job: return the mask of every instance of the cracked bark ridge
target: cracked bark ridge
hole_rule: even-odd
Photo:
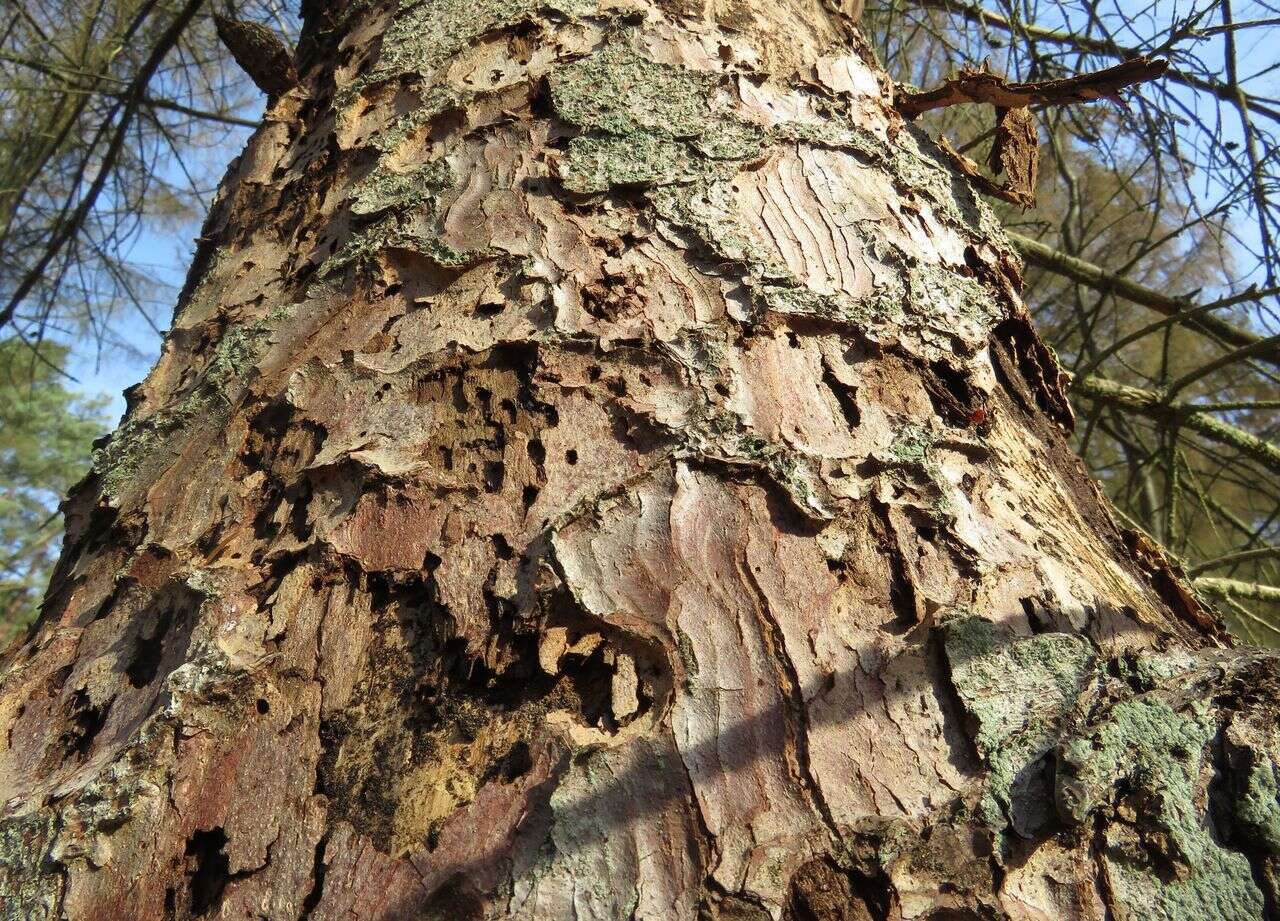
[[[309,4],[297,62],[302,91],[281,93],[219,190],[161,358],[66,506],[67,537],[40,623],[0,661],[0,918],[9,919],[816,919],[1254,919],[1276,910],[1276,660],[1233,648],[1169,566],[1124,535],[1066,443],[1065,376],[1025,315],[1017,260],[1001,230],[938,146],[903,120],[842,4],[809,0],[536,0]]]

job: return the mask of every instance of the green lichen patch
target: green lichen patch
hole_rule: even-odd
[[[104,497],[116,501],[153,462],[161,462],[175,454],[174,444],[188,428],[194,425],[203,428],[220,423],[230,410],[234,396],[249,377],[271,341],[271,333],[293,310],[288,307],[279,307],[258,320],[228,330],[216,346],[197,383],[179,400],[143,419],[129,418],[92,457],[92,469],[100,476]]]
[[[761,284],[753,288],[759,300],[767,310],[779,314],[808,317],[838,324],[845,324],[866,330],[888,318],[877,311],[882,306],[868,299],[856,300],[840,294],[821,294],[799,284]]]
[[[535,15],[557,15],[569,17],[584,15],[595,8],[595,4],[584,0],[400,0],[396,16],[381,43],[382,53],[368,77],[356,86],[356,90],[408,74],[418,74],[427,78],[453,56],[469,47],[478,37]]]
[[[886,462],[895,465],[922,465],[934,463],[930,456],[930,451],[936,440],[932,433],[925,427],[914,423],[909,423],[904,425],[897,431],[885,457]]]
[[[829,521],[835,517],[833,500],[822,478],[815,459],[789,445],[763,438],[745,426],[740,417],[708,402],[696,407],[680,426],[671,430],[681,445],[672,454],[679,458],[689,458],[753,472],[779,488],[788,496],[798,511],[814,520]]]
[[[602,192],[616,186],[657,186],[692,183],[724,173],[730,176],[736,164],[760,156],[765,132],[711,101],[717,75],[653,62],[639,53],[623,40],[614,40],[592,55],[560,69],[549,78],[552,103],[558,116],[584,133],[572,141],[561,172],[568,188],[580,192]]]
[[[769,139],[775,142],[799,142],[815,147],[821,147],[858,153],[868,162],[885,163],[889,152],[884,142],[872,132],[857,125],[837,113],[829,113],[824,120],[792,120],[779,123],[770,130]]]
[[[45,859],[57,830],[57,819],[51,811],[42,811],[0,821],[0,921],[41,921],[58,917],[63,887],[62,874]]]
[[[911,315],[920,317],[925,323],[932,321],[939,323],[941,329],[948,329],[958,320],[989,326],[1001,318],[1002,312],[990,291],[974,279],[933,263],[921,263],[911,267],[906,276],[907,281],[906,302],[911,305]]]
[[[552,104],[560,117],[586,131],[615,135],[652,134],[675,139],[695,138],[704,132],[713,117],[708,97],[714,84],[712,75],[657,63],[645,58],[623,41],[613,41],[596,53],[561,69],[550,78]]]
[[[1232,814],[1237,825],[1248,838],[1273,857],[1280,856],[1280,736],[1275,727],[1270,727],[1262,744],[1249,744],[1229,730],[1228,739],[1234,749],[1232,761],[1236,789],[1232,804]]]
[[[1002,308],[987,288],[973,278],[962,275],[943,265],[916,260],[886,241],[873,239],[873,244],[882,250],[878,255],[881,260],[897,268],[897,275],[887,283],[879,286],[861,304],[864,314],[878,320],[893,330],[913,329],[922,336],[947,341],[985,341],[987,331],[1003,318]]]
[[[462,106],[466,100],[463,95],[449,87],[441,85],[433,85],[423,93],[417,106],[371,136],[370,142],[375,149],[383,153],[393,152],[411,137],[431,123],[436,118],[444,113]]]
[[[353,232],[340,248],[321,265],[317,273],[317,285],[324,284],[349,267],[363,264],[381,252],[397,249],[418,254],[440,266],[454,268],[472,265],[491,254],[459,251],[441,239],[440,219],[445,207],[442,199],[458,186],[458,177],[445,159],[426,163],[405,174],[380,166],[352,187],[349,198],[351,212],[356,218],[373,219]]]
[[[650,135],[645,134],[632,137],[586,136],[573,138],[560,175],[566,188],[578,193],[597,193],[621,186],[638,186],[673,183],[693,179],[697,172],[688,155],[686,145]]]
[[[1059,801],[1076,818],[1115,800],[1118,819],[1107,826],[1104,856],[1113,897],[1120,905],[1119,918],[1170,921],[1203,918],[1243,921],[1263,917],[1263,899],[1246,856],[1225,848],[1210,825],[1208,813],[1208,786],[1213,771],[1207,756],[1219,727],[1208,700],[1195,699],[1179,707],[1150,694],[1118,702],[1094,728],[1064,744],[1060,760],[1066,766],[1059,783]],[[1132,825],[1123,818],[1127,815],[1137,816]]]
[[[953,686],[975,726],[973,737],[976,748],[991,766],[988,784],[980,809],[985,821],[997,830],[1010,823],[1020,834],[1029,834],[1046,825],[1051,813],[1044,759],[1058,741],[1058,725],[1095,672],[1095,658],[1087,641],[1069,634],[1047,634],[1019,639],[979,616],[954,621],[945,628],[944,643]],[[902,448],[914,455],[928,449],[916,438]]]
[[[440,160],[424,164],[407,173],[398,173],[381,166],[353,187],[350,194],[350,208],[352,213],[359,216],[370,216],[387,211],[401,212],[433,203],[441,193],[455,184],[455,175],[446,161]]]
[[[708,123],[699,135],[692,139],[691,144],[699,153],[713,160],[740,161],[755,160],[761,156],[766,137],[757,126],[728,114],[719,114]]]
[[[993,750],[1034,723],[1057,719],[1075,700],[1093,671],[1094,655],[1088,642],[1079,636],[1056,633],[1017,639],[988,620],[974,616],[948,625],[944,641],[954,687],[978,725],[975,741],[981,750]]]

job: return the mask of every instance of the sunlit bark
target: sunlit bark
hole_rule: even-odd
[[[434,0],[388,6],[314,5],[298,61],[303,86],[282,95],[221,188],[162,358],[68,507],[65,552],[38,629],[5,657],[0,708],[0,885],[6,918],[1084,919],[1261,918],[1275,899],[1275,660],[1233,649],[1155,549],[1120,529],[1063,438],[1071,420],[1058,365],[1026,321],[1011,245],[934,145],[893,111],[891,89],[838,5],[811,0],[718,2]]]

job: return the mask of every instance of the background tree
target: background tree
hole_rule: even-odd
[[[156,291],[154,271],[132,256],[140,231],[175,228],[202,215],[226,161],[221,151],[239,146],[256,122],[257,97],[216,38],[208,4],[200,0],[66,0],[54,4],[16,0],[0,12],[0,327],[34,345],[49,334],[92,337],[107,345],[127,348],[132,344],[118,333],[123,313],[143,317],[159,334],[167,327],[172,291]],[[227,6],[235,15],[258,19],[288,30],[294,18],[274,0],[252,0]]]
[[[12,339],[0,343],[0,643],[8,644],[16,632],[34,620],[56,558],[63,529],[57,507],[67,490],[83,475],[84,459],[93,440],[110,429],[99,400],[87,400],[65,389],[57,373],[66,349],[47,349],[45,354],[54,364],[54,369],[36,361],[22,344]]]
[[[218,191],[161,359],[66,507],[67,539],[38,625],[0,661],[0,904],[13,918],[525,918],[1258,919],[1275,913],[1279,662],[1272,652],[1235,648],[1152,542],[1120,524],[1069,448],[1068,377],[1030,324],[1016,249],[974,190],[994,186],[909,121],[940,94],[895,91],[841,5],[807,0],[532,2],[308,3],[294,70]],[[1070,86],[1101,93],[1121,86],[1096,74]],[[1107,399],[1141,405],[1142,392],[1119,388]],[[988,91],[1027,92],[984,75]]]

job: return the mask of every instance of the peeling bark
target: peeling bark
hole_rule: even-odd
[[[1235,649],[1160,557],[1125,536],[1067,444],[1066,377],[1028,323],[1010,243],[941,150],[901,118],[844,5],[813,1],[433,1],[312,5],[297,58],[300,86],[282,92],[220,189],[161,359],[68,504],[65,549],[39,624],[0,665],[0,918],[264,918],[1113,919],[1262,918],[1277,905],[1275,658]]]

